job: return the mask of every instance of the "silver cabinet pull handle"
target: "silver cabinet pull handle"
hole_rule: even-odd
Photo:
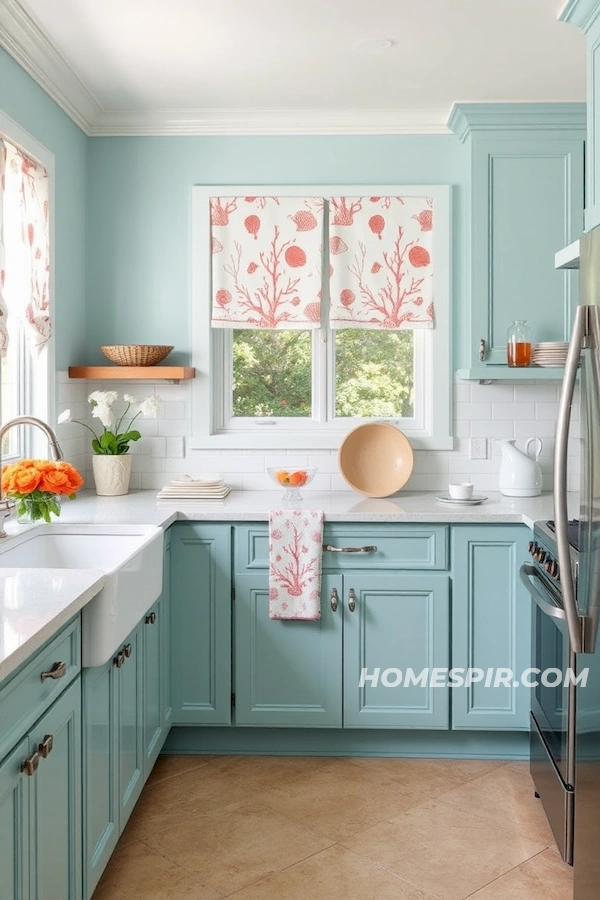
[[[348,594],[348,608],[351,613],[355,611],[356,607],[356,595],[354,589],[350,587]]]
[[[479,357],[480,361],[484,361],[486,357],[486,343],[485,339],[481,338],[479,342]]]
[[[53,735],[45,735],[42,742],[38,746],[38,750],[41,757],[46,758],[51,752],[53,748]]]
[[[123,651],[124,655],[126,658],[130,658],[132,654],[132,646],[130,642],[123,647]]]
[[[377,546],[349,547],[336,547],[325,543],[322,548],[323,551],[347,553],[370,553],[377,552]]]
[[[67,666],[65,662],[54,662],[50,669],[41,673],[40,677],[42,682],[49,678],[55,680],[64,676],[67,671]]]
[[[25,759],[21,765],[21,772],[25,773],[27,776],[31,776],[35,773],[38,768],[39,764],[39,755],[37,751],[36,751],[29,756],[29,757]]]
[[[337,590],[334,586],[331,590],[330,598],[330,602],[331,608],[334,613],[337,611],[338,605],[338,601],[339,599]]]
[[[124,665],[125,657],[123,651],[120,651],[117,655],[113,660],[113,664],[118,668],[120,668]]]
[[[151,625],[155,624],[156,620],[156,614],[154,611],[145,616],[145,623]]]

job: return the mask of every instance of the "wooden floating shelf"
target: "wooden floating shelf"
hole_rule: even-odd
[[[116,366],[71,366],[68,370],[69,378],[78,379],[101,380],[144,380],[153,381],[164,380],[177,381],[195,378],[195,368],[182,366],[146,366],[140,367]]]

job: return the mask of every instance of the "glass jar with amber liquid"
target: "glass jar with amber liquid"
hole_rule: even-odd
[[[507,336],[507,361],[509,367],[527,367],[531,364],[532,358],[532,353],[531,332],[526,320],[515,320],[508,329]]]

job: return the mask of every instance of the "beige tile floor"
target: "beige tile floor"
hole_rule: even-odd
[[[370,900],[571,900],[572,872],[559,857],[539,802],[535,799],[526,764],[489,761],[251,757],[164,756],[159,759],[92,900]]]

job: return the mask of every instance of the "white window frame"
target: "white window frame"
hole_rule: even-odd
[[[55,337],[51,337],[40,354],[22,354],[22,359],[26,360],[28,372],[24,373],[23,382],[20,386],[20,403],[24,406],[18,413],[34,415],[51,424],[55,421],[56,399]],[[54,324],[55,252],[55,155],[35,139],[0,109],[0,136],[45,168],[48,173],[49,189],[49,251],[50,255],[49,288],[49,314]],[[20,429],[19,442],[19,458],[36,455],[43,458],[47,453],[47,443],[44,437],[34,429]],[[0,412],[0,420],[4,423],[4,417]],[[6,457],[3,461],[10,461],[10,457]]]
[[[385,418],[402,429],[415,449],[452,449],[451,415],[452,385],[451,360],[451,258],[450,245],[451,187],[447,185],[234,185],[200,185],[192,188],[192,361],[197,373],[192,385],[192,422],[188,446],[192,449],[336,449],[349,429],[366,420],[357,418],[326,419],[332,415],[334,388],[328,366],[327,342],[330,332],[327,327],[313,331],[313,399],[317,399],[310,418],[242,419],[229,423],[231,382],[224,359],[229,358],[232,339],[230,329],[211,329],[211,240],[209,198],[215,196],[271,196],[292,197],[349,195],[354,196],[431,196],[434,202],[435,226],[433,233],[435,328],[413,330],[415,349],[415,388],[423,394],[415,399],[415,409],[424,410],[424,416],[419,420]],[[315,380],[328,384],[325,405],[317,398],[325,393],[314,390]]]

